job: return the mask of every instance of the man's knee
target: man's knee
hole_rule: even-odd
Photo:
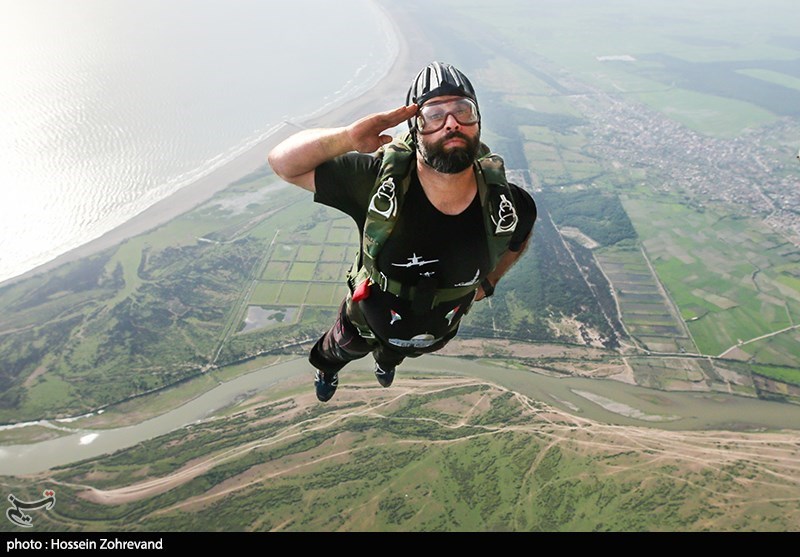
[[[362,358],[373,350],[373,345],[359,335],[358,331],[352,324],[347,321],[346,315],[342,311],[333,326],[316,342],[309,355],[309,361],[315,368],[330,372],[338,371],[351,361]]]
[[[398,353],[385,345],[379,344],[373,352],[373,356],[376,362],[384,369],[392,369],[401,364],[407,355]]]

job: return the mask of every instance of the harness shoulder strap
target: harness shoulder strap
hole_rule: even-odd
[[[373,265],[381,246],[390,235],[399,214],[405,194],[409,188],[411,166],[415,158],[415,152],[410,143],[410,133],[383,147],[378,155],[382,160],[381,169],[371,196],[365,220],[362,249],[365,260],[371,260],[368,264]]]
[[[364,224],[360,248],[357,253],[355,261],[347,275],[353,287],[370,278],[378,275],[376,260],[381,248],[392,232],[410,183],[411,167],[415,160],[415,154],[410,133],[406,133],[381,148],[376,155],[382,162],[380,171],[370,197]]]
[[[507,249],[518,222],[517,212],[514,206],[511,186],[507,183],[503,159],[495,154],[488,154],[477,161],[478,190],[483,211],[485,229],[489,251],[491,270],[495,268],[503,254]]]

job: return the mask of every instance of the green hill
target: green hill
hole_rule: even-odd
[[[576,417],[489,382],[464,376],[414,374],[400,379],[391,389],[381,389],[368,373],[348,374],[348,385],[329,405],[316,404],[306,382],[289,384],[241,402],[222,419],[211,419],[108,457],[55,470],[47,478],[5,479],[3,489],[21,496],[33,485],[54,485],[58,495],[55,509],[35,515],[36,531],[701,531],[795,531],[800,514],[795,502],[799,495],[797,433],[666,432],[646,427],[611,426]]]

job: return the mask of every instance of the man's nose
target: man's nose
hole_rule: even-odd
[[[446,129],[451,130],[460,127],[460,124],[452,113],[448,113],[448,114],[445,121],[445,125]]]

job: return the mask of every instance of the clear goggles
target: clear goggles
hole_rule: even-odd
[[[419,109],[417,115],[417,128],[421,134],[428,134],[438,131],[444,127],[447,120],[448,116],[452,115],[459,124],[464,126],[473,125],[479,122],[479,117],[478,108],[475,102],[468,98],[459,98],[451,100],[423,104]]]

